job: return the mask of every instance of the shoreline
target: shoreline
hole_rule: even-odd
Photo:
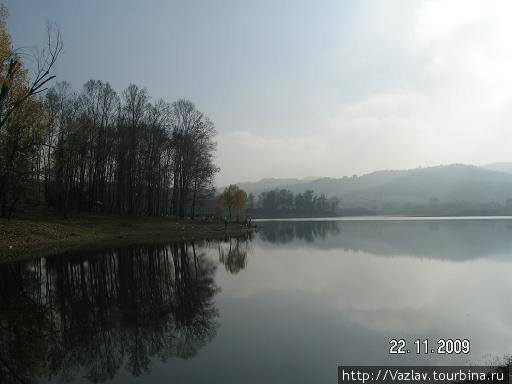
[[[512,215],[446,215],[442,216],[420,215],[368,215],[366,216],[340,216],[318,217],[304,217],[268,218],[253,218],[252,221],[256,222],[287,221],[412,221],[416,220],[419,221],[423,220],[427,221],[434,220],[441,220],[439,221],[448,220],[512,220]]]
[[[223,223],[207,223],[189,220],[177,220],[169,218],[88,214],[77,216],[67,220],[55,217],[17,218],[9,222],[0,220],[0,263],[47,256],[65,252],[100,249],[112,246],[122,246],[138,244],[150,244],[180,241],[207,240],[223,239],[227,236],[232,237],[244,236],[254,232],[258,227],[248,227],[235,223],[230,223],[225,231]],[[353,216],[294,218],[254,218],[252,222],[295,221],[421,221],[470,220],[474,219],[485,220],[511,220],[512,216],[422,216],[388,215],[386,216]]]
[[[180,241],[205,240],[221,239],[227,236],[243,236],[255,231],[255,227],[249,228],[240,224],[230,223],[225,231],[223,223],[204,223],[197,221],[150,217],[88,215],[67,220],[54,218],[42,219],[14,219],[9,222],[0,220],[0,263],[46,256],[63,252],[98,249],[113,246]]]

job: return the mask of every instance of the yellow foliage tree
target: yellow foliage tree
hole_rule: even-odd
[[[1,214],[9,218],[16,204],[24,192],[23,187],[37,151],[44,137],[44,127],[41,121],[43,105],[37,100],[37,94],[45,90],[45,85],[55,77],[50,73],[62,48],[60,40],[60,33],[57,28],[55,37],[52,33],[52,28],[48,26],[48,46],[34,54],[36,69],[31,79],[29,79],[28,70],[24,68],[17,52],[12,48],[10,36],[6,25],[8,14],[7,8],[0,4],[0,196]]]
[[[228,210],[229,219],[231,220],[233,215],[234,214],[238,221],[242,215],[245,211],[247,207],[247,195],[245,191],[241,189],[236,185],[232,184],[225,188],[223,192],[219,197],[217,204],[222,204],[223,208],[225,206]]]

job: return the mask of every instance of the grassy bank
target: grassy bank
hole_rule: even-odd
[[[237,224],[229,224],[226,231],[223,223],[204,223],[188,220],[182,221],[160,218],[90,215],[83,215],[66,220],[58,218],[22,219],[15,219],[10,222],[0,221],[0,262],[73,250],[114,245],[185,240],[222,238],[226,236],[236,236],[245,234],[253,230]]]

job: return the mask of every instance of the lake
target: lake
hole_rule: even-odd
[[[133,246],[86,251],[0,265],[0,373],[6,380],[32,380],[36,382],[199,383],[337,383],[337,365],[488,364],[505,361],[512,352],[512,307],[509,303],[512,290],[512,220],[499,218],[475,218],[453,219],[429,218],[405,220],[373,219],[259,221],[260,231],[247,237],[211,241]],[[434,349],[439,339],[468,339],[471,347],[469,354],[415,354],[415,339],[427,339]],[[390,339],[404,339],[411,353],[389,354]]]

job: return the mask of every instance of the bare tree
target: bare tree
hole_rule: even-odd
[[[1,5],[0,12],[0,76],[2,80],[0,88],[0,200],[2,215],[10,218],[15,206],[28,189],[28,184],[34,173],[38,181],[40,170],[40,147],[45,137],[40,117],[42,108],[35,96],[46,89],[46,85],[55,77],[51,72],[62,49],[62,42],[59,28],[53,24],[47,24],[47,45],[43,48],[25,52],[21,49],[13,50],[10,43],[10,37],[6,29],[7,9]],[[21,57],[25,55],[36,63],[30,79],[29,71],[23,67]]]
[[[11,115],[29,98],[39,93],[43,92],[47,89],[47,85],[55,76],[52,71],[59,56],[63,48],[60,29],[56,24],[47,23],[47,42],[45,47],[26,53],[21,50],[17,51],[13,51],[8,59],[8,63],[5,78],[0,89],[0,130],[4,126]],[[29,56],[35,63],[35,68],[32,80],[28,84],[28,85],[20,94],[13,98],[12,91],[12,84],[15,83],[15,78],[24,71],[20,56]]]

